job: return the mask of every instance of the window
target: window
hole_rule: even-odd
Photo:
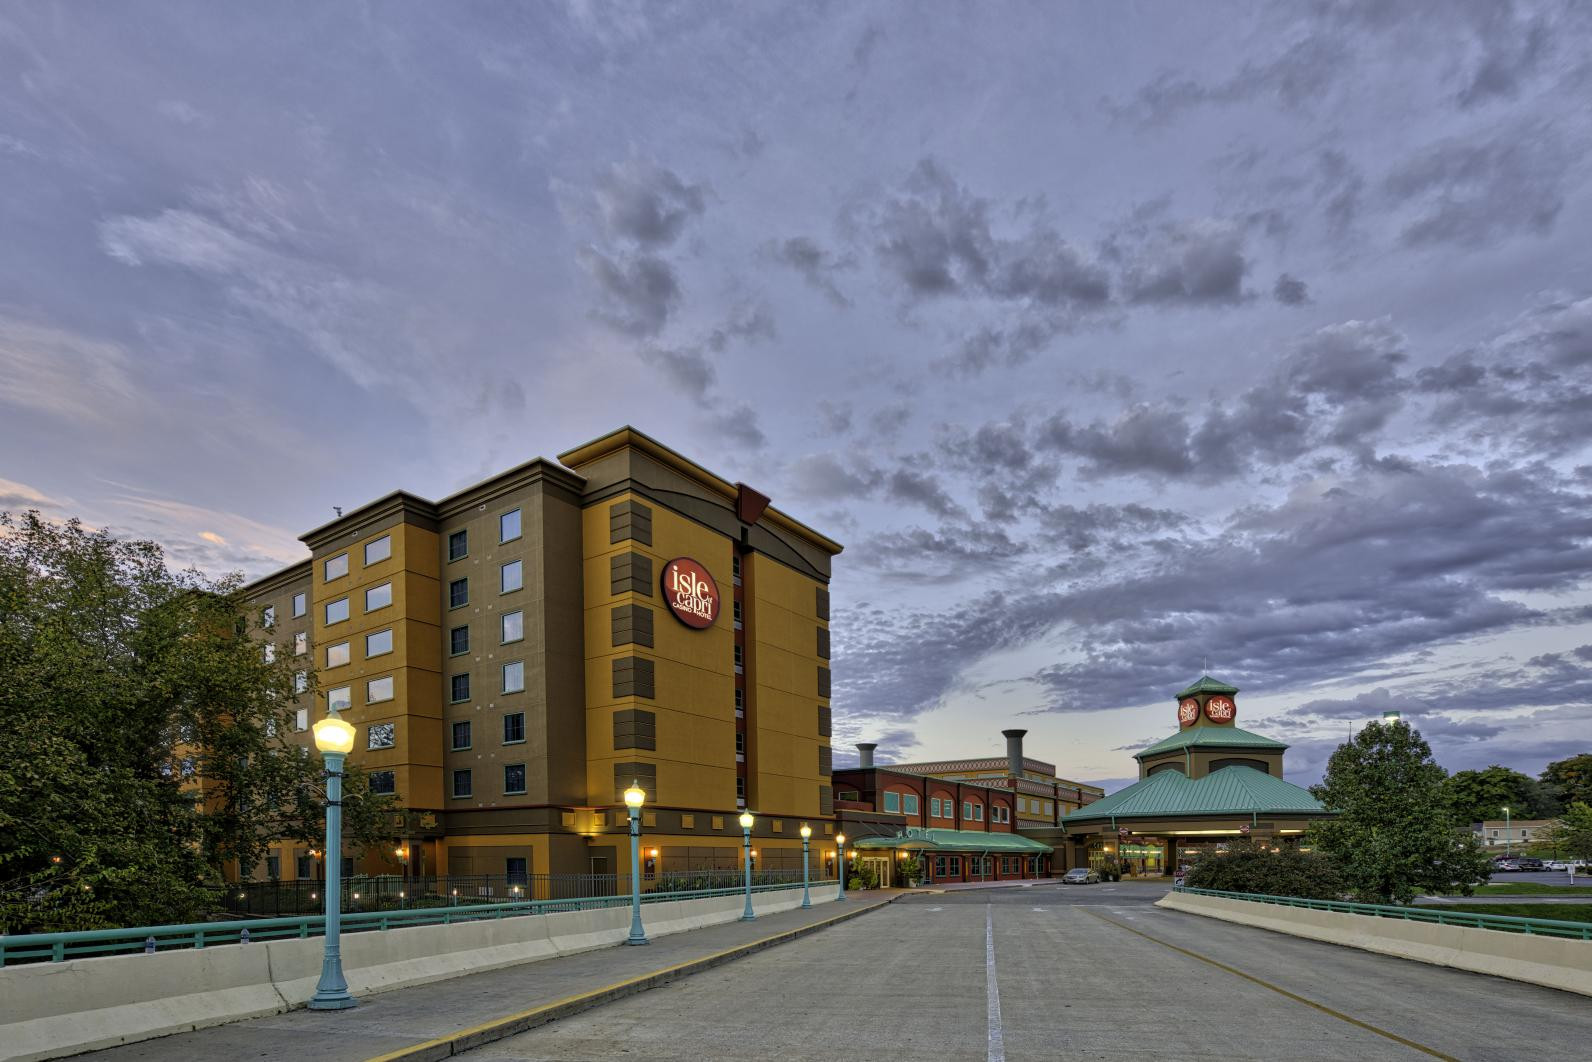
[[[524,713],[508,713],[503,718],[503,744],[519,743],[524,741]]]
[[[521,512],[518,508],[500,515],[500,542],[507,542],[521,537]]]
[[[451,675],[450,682],[450,699],[452,703],[460,703],[469,700],[471,695],[470,686],[470,677],[469,673]]]
[[[371,724],[367,729],[367,750],[394,748],[395,744],[395,723],[391,722]]]
[[[742,629],[743,625],[743,607],[741,601],[737,600],[733,602],[733,613],[734,629]]]
[[[962,818],[965,820],[971,820],[973,816],[972,810],[973,806],[970,802],[963,801]]]
[[[265,859],[266,871],[267,877],[272,880],[280,879],[280,857],[276,855],[268,855]]]
[[[910,815],[916,815],[919,811],[919,797],[915,794],[905,794],[903,798],[903,812]]]
[[[325,621],[328,625],[348,620],[350,614],[348,598],[344,597],[326,604],[325,609]]]
[[[295,694],[300,694],[306,692],[308,685],[308,676],[306,671],[297,671],[294,675],[294,690]]]
[[[472,725],[470,721],[460,721],[452,724],[452,750],[463,750],[471,748],[472,742],[472,736],[471,731]]]
[[[342,642],[327,646],[326,655],[326,664],[327,668],[342,666],[348,664],[351,658],[350,642]]]
[[[393,629],[386,629],[366,636],[366,658],[387,654],[393,652]]]
[[[469,599],[467,578],[462,578],[449,582],[449,602],[450,608],[456,608],[466,605]]]
[[[391,554],[391,540],[390,535],[385,535],[368,543],[364,547],[364,564],[368,566],[390,558]]]
[[[274,606],[267,606],[263,609],[262,616],[262,626],[265,628],[273,628],[275,625],[275,610]]]
[[[328,582],[347,575],[349,569],[348,556],[344,553],[328,559],[324,562],[324,580]]]
[[[745,734],[738,731],[735,735],[735,749],[738,761],[744,757],[745,749]]]
[[[522,640],[524,636],[523,625],[523,612],[519,611],[502,614],[501,621],[501,642],[508,643]]]
[[[391,770],[370,771],[367,776],[369,792],[373,794],[393,794],[395,790],[395,772]]]
[[[463,655],[469,651],[470,643],[468,626],[461,626],[450,629],[450,655]]]
[[[459,530],[451,533],[448,538],[448,561],[455,561],[468,556],[468,530]]]
[[[456,798],[467,798],[473,795],[473,786],[471,770],[467,769],[457,769],[452,772],[452,795]]]
[[[271,642],[265,642],[262,647],[262,658],[265,663],[273,663],[276,658],[276,644]]]
[[[303,655],[307,653],[308,649],[308,636],[307,632],[299,632],[294,635],[293,643],[295,655]]]
[[[739,717],[744,715],[744,690],[737,688],[734,692],[734,698],[736,715]]]
[[[744,673],[744,651],[742,645],[734,645],[734,667],[735,673],[740,674]]]
[[[307,595],[303,593],[293,595],[292,601],[292,607],[291,611],[294,618],[303,617],[307,611]]]
[[[744,806],[746,797],[746,781],[744,777],[737,777],[736,782],[736,793],[738,804]]]
[[[974,821],[983,822],[983,805],[975,802],[972,806],[972,817]]]
[[[502,693],[508,693],[522,692],[524,688],[524,667],[523,662],[516,661],[502,665]]]
[[[309,726],[309,714],[308,709],[301,708],[296,710],[295,715],[295,727],[296,731],[301,732],[306,731]]]
[[[941,817],[941,801],[937,798],[930,798],[930,813],[931,817]]]
[[[367,704],[377,703],[393,699],[394,695],[394,680],[391,675],[377,679],[367,681]]]
[[[345,711],[351,708],[352,702],[351,687],[346,686],[329,690],[327,695],[329,710]]]
[[[742,569],[742,561],[739,553],[732,555],[732,576],[733,584],[738,586],[741,585]]]
[[[365,593],[365,611],[370,612],[392,605],[392,587],[391,582],[368,588]]]
[[[307,879],[312,877],[312,861],[310,855],[304,854],[296,857],[296,877],[300,879]],[[371,783],[374,784],[373,778]]]
[[[526,781],[525,763],[504,765],[504,775],[503,790],[506,795],[521,794],[526,793]]]
[[[899,813],[901,810],[901,794],[893,792],[887,792],[883,794],[883,811],[890,813]]]
[[[529,880],[528,876],[527,861],[526,857],[507,857],[505,865],[508,884],[525,886]]]
[[[515,560],[502,565],[500,569],[500,590],[505,593],[520,590],[523,586],[523,566],[521,561]]]

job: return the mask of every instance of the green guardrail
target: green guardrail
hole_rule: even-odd
[[[1571,939],[1592,940],[1592,923],[1468,912],[1447,907],[1407,907],[1312,899],[1193,888],[1178,885],[1173,891],[1180,893],[1250,901],[1275,905],[1446,925],[1485,929]]]
[[[314,915],[88,931],[0,936],[0,967],[18,963],[59,962],[69,959],[119,954],[203,948],[281,939],[318,937],[324,934],[324,915]],[[629,906],[630,896],[601,896],[567,899],[466,904],[341,914],[341,933],[353,933]],[[745,887],[645,893],[640,897],[643,904],[743,895]],[[752,885],[753,893],[801,889],[801,882]],[[834,879],[810,883],[813,890],[837,887]]]

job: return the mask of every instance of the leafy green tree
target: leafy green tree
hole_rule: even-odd
[[[1592,753],[1585,753],[1549,763],[1540,776],[1542,783],[1551,789],[1556,797],[1566,806],[1576,803],[1592,805]]]
[[[1534,847],[1542,848],[1569,855],[1580,865],[1592,865],[1592,806],[1579,801],[1571,804],[1562,817],[1538,835]]]
[[[1185,885],[1194,888],[1329,900],[1340,899],[1348,887],[1332,859],[1320,852],[1303,852],[1293,846],[1285,846],[1274,852],[1268,847],[1249,840],[1229,844],[1226,852],[1212,852],[1202,855],[1186,876]]]
[[[320,836],[323,767],[318,756],[288,742],[293,676],[288,652],[264,653],[256,616],[241,596],[238,576],[212,581],[194,571],[171,573],[155,543],[120,541],[77,523],[54,524],[33,513],[0,518],[0,933],[189,920],[205,912],[228,870],[254,867],[273,838]],[[388,798],[369,798],[362,777],[355,771],[346,808],[356,845],[390,835]]]
[[[1370,902],[1407,903],[1422,890],[1459,890],[1468,894],[1475,882],[1487,879],[1491,862],[1454,813],[1445,783],[1446,773],[1433,759],[1427,742],[1404,721],[1369,723],[1331,756],[1323,781],[1311,790],[1335,816],[1312,827],[1313,845],[1331,856],[1355,896]]]
[[[1448,778],[1445,786],[1456,817],[1465,824],[1504,818],[1503,809],[1507,806],[1515,819],[1551,818],[1560,812],[1559,802],[1547,786],[1523,773],[1495,764],[1481,770],[1459,771]]]

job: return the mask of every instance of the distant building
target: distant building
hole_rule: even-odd
[[[1484,848],[1492,849],[1496,848],[1508,852],[1519,852],[1535,842],[1536,838],[1554,824],[1555,820],[1546,819],[1532,820],[1511,819],[1507,820],[1488,820],[1471,825],[1471,832]]]

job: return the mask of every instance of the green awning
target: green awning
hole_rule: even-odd
[[[962,852],[1035,855],[1052,852],[1052,847],[1015,833],[992,832],[930,828],[910,828],[906,835],[861,837],[852,843],[853,849],[868,850],[899,849],[910,851]]]

